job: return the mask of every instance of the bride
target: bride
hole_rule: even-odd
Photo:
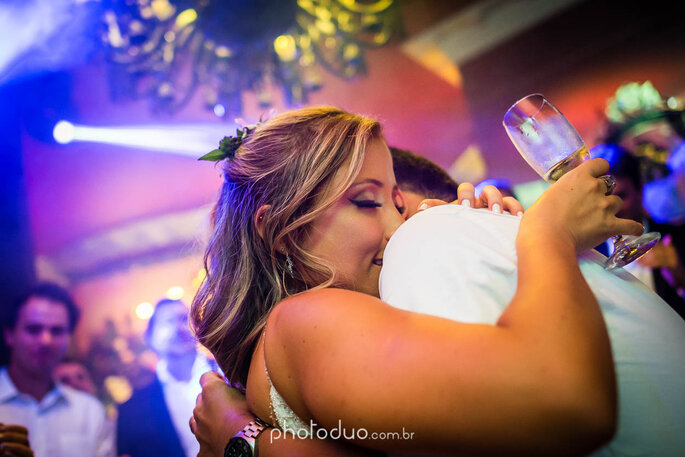
[[[386,242],[403,220],[403,197],[396,184],[388,149],[377,122],[333,108],[324,107],[291,111],[262,124],[242,141],[222,141],[224,183],[213,214],[214,228],[206,253],[207,276],[193,302],[192,319],[198,339],[211,350],[230,381],[246,389],[249,408],[270,425],[295,431],[325,429],[365,430],[370,434],[410,431],[412,440],[351,437],[354,444],[383,451],[489,454],[510,453],[552,455],[587,453],[612,437],[616,419],[615,378],[607,334],[598,305],[579,270],[576,255],[615,234],[640,234],[642,225],[614,217],[621,200],[605,195],[606,186],[600,178],[609,168],[604,160],[590,160],[560,179],[524,214],[517,239],[519,281],[515,296],[495,326],[468,324],[398,310],[378,300],[378,282]]]

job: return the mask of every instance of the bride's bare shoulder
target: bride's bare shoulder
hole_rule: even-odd
[[[353,312],[366,306],[387,306],[378,298],[362,293],[349,290],[334,288],[326,288],[310,291],[306,291],[289,297],[278,303],[272,312],[270,318],[276,320],[289,316],[305,317],[300,314],[308,316],[315,317],[319,315],[326,315],[330,313],[348,312]]]
[[[388,312],[392,313],[394,309],[377,298],[369,295],[344,289],[327,288],[318,290],[304,292],[284,299],[272,311],[267,322],[267,332],[272,338],[293,337],[297,335],[318,333],[323,332],[338,331],[361,322],[365,322],[372,315]]]

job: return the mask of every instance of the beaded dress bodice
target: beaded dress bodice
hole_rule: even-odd
[[[269,392],[270,400],[270,407],[272,414],[272,419],[282,431],[295,434],[300,438],[306,438],[311,437],[311,430],[304,422],[289,406],[283,398],[278,392],[272,382],[267,368],[265,363],[265,369],[266,375],[270,388]]]

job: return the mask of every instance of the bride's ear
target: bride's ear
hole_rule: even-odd
[[[255,213],[253,217],[254,217],[254,221],[253,221],[259,236],[263,239],[264,237],[264,216],[265,214],[271,206],[271,205],[266,204],[259,207]]]
[[[271,205],[266,204],[259,207],[254,216],[254,224],[260,238],[264,239],[265,222],[266,218],[266,214],[271,207]],[[277,251],[282,254],[286,254],[283,241],[281,240],[275,247]]]

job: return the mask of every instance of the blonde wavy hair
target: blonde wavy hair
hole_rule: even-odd
[[[285,297],[308,290],[338,285],[334,269],[323,259],[308,253],[302,246],[312,221],[339,199],[359,173],[369,141],[381,136],[380,125],[374,120],[330,107],[317,107],[286,112],[257,127],[238,149],[234,158],[223,162],[224,182],[212,214],[212,231],[204,257],[204,264],[207,274],[192,303],[191,322],[198,340],[212,352],[224,372],[234,385],[245,387],[252,354],[271,309]],[[260,236],[255,225],[255,215],[264,205],[262,232]],[[286,256],[280,251],[287,253],[293,261],[293,274],[286,273]],[[343,174],[342,185],[332,186],[331,182],[339,173]]]

